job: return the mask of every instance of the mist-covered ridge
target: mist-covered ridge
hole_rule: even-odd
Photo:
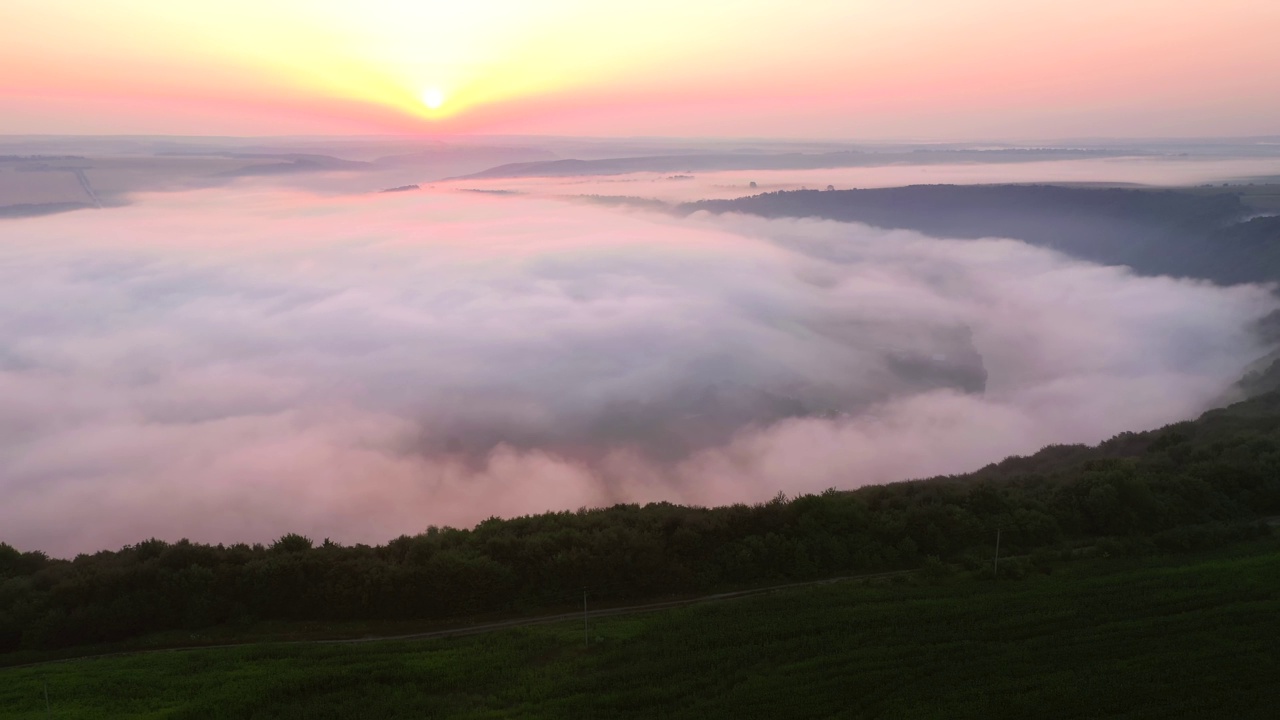
[[[1140,274],[1198,278],[1225,284],[1280,281],[1280,217],[1250,217],[1257,213],[1231,192],[1200,193],[1189,191],[1071,187],[1052,185],[922,185],[905,187],[825,191],[807,190],[767,193],[731,200],[707,200],[679,205],[680,212],[746,213],[770,218],[810,217],[914,230],[938,237],[966,238],[1003,237],[1014,238],[1099,264],[1128,266]]]

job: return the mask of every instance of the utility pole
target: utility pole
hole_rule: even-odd
[[[589,646],[588,626],[587,603],[587,591],[584,586],[583,593],[583,609],[584,631],[584,647]]]
[[[993,577],[998,576],[998,560],[1000,541],[1001,528],[997,527],[997,537],[995,551],[995,555],[993,561]]]

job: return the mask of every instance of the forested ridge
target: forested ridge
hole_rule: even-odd
[[[1177,190],[1071,187],[1052,185],[919,185],[902,187],[823,191],[809,190],[771,192],[737,199],[697,201],[678,206],[682,214],[700,211],[745,213],[769,217],[811,217],[917,231],[937,237],[974,239],[988,237],[1012,238],[1105,265],[1125,265],[1142,275],[1167,275],[1205,279],[1221,284],[1280,281],[1280,217],[1250,217],[1256,213],[1243,203],[1239,194],[1227,191],[1209,194]]]
[[[1280,513],[1280,393],[1272,393],[1154,431],[1122,434],[1096,446],[1050,446],[1029,457],[1014,457],[972,473],[719,508],[694,508],[661,503],[488,520],[471,529],[435,528],[379,546],[343,546],[290,534],[269,545],[211,545],[155,540],[62,561],[0,543],[0,650],[39,649],[116,641],[167,630],[190,630],[259,621],[429,620],[485,612],[526,611],[565,603],[586,588],[598,600],[632,601],[722,588],[906,568],[941,562],[984,566],[1000,527],[1002,555],[1027,555],[1091,544],[1106,551],[1189,550],[1268,532],[1261,518]],[[1026,572],[1027,563],[1014,561],[1010,573]]]

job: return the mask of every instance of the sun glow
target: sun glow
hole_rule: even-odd
[[[816,0],[800,4],[774,0],[649,0],[644,3],[601,3],[588,0],[479,0],[462,4],[412,0],[197,0],[177,4],[148,0],[0,0],[0,133],[54,132],[268,134],[292,127],[298,132],[417,132],[428,123],[432,132],[598,133],[716,135],[725,132],[800,137],[943,135],[954,137],[1023,136],[1038,117],[1047,136],[1109,134],[1273,134],[1280,114],[1280,94],[1251,91],[1276,84],[1279,54],[1267,29],[1280,23],[1280,2],[1221,0],[1208,12],[1202,0],[1091,0],[1068,4],[989,0],[930,0],[885,5],[868,0]],[[1230,48],[1218,53],[1186,53],[1186,47]],[[1051,36],[1027,28],[1061,28]],[[940,130],[939,113],[955,119]]]
[[[432,87],[424,91],[421,98],[424,105],[431,110],[438,110],[445,104],[446,98],[443,91],[438,88]]]

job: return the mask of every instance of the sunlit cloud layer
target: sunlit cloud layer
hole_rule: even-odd
[[[1125,269],[1092,266],[1010,240],[950,241],[839,223],[697,216],[684,220],[546,200],[441,192],[337,198],[240,185],[217,190],[144,196],[128,207],[5,222],[0,231],[0,495],[0,523],[8,543],[62,554],[118,546],[152,536],[220,541],[268,540],[290,530],[346,541],[379,541],[434,524],[468,524],[487,517],[633,501],[725,503],[965,470],[1052,442],[1084,442],[1186,418],[1222,399],[1245,365],[1262,352],[1246,328],[1277,305],[1267,289],[1131,276]]]

